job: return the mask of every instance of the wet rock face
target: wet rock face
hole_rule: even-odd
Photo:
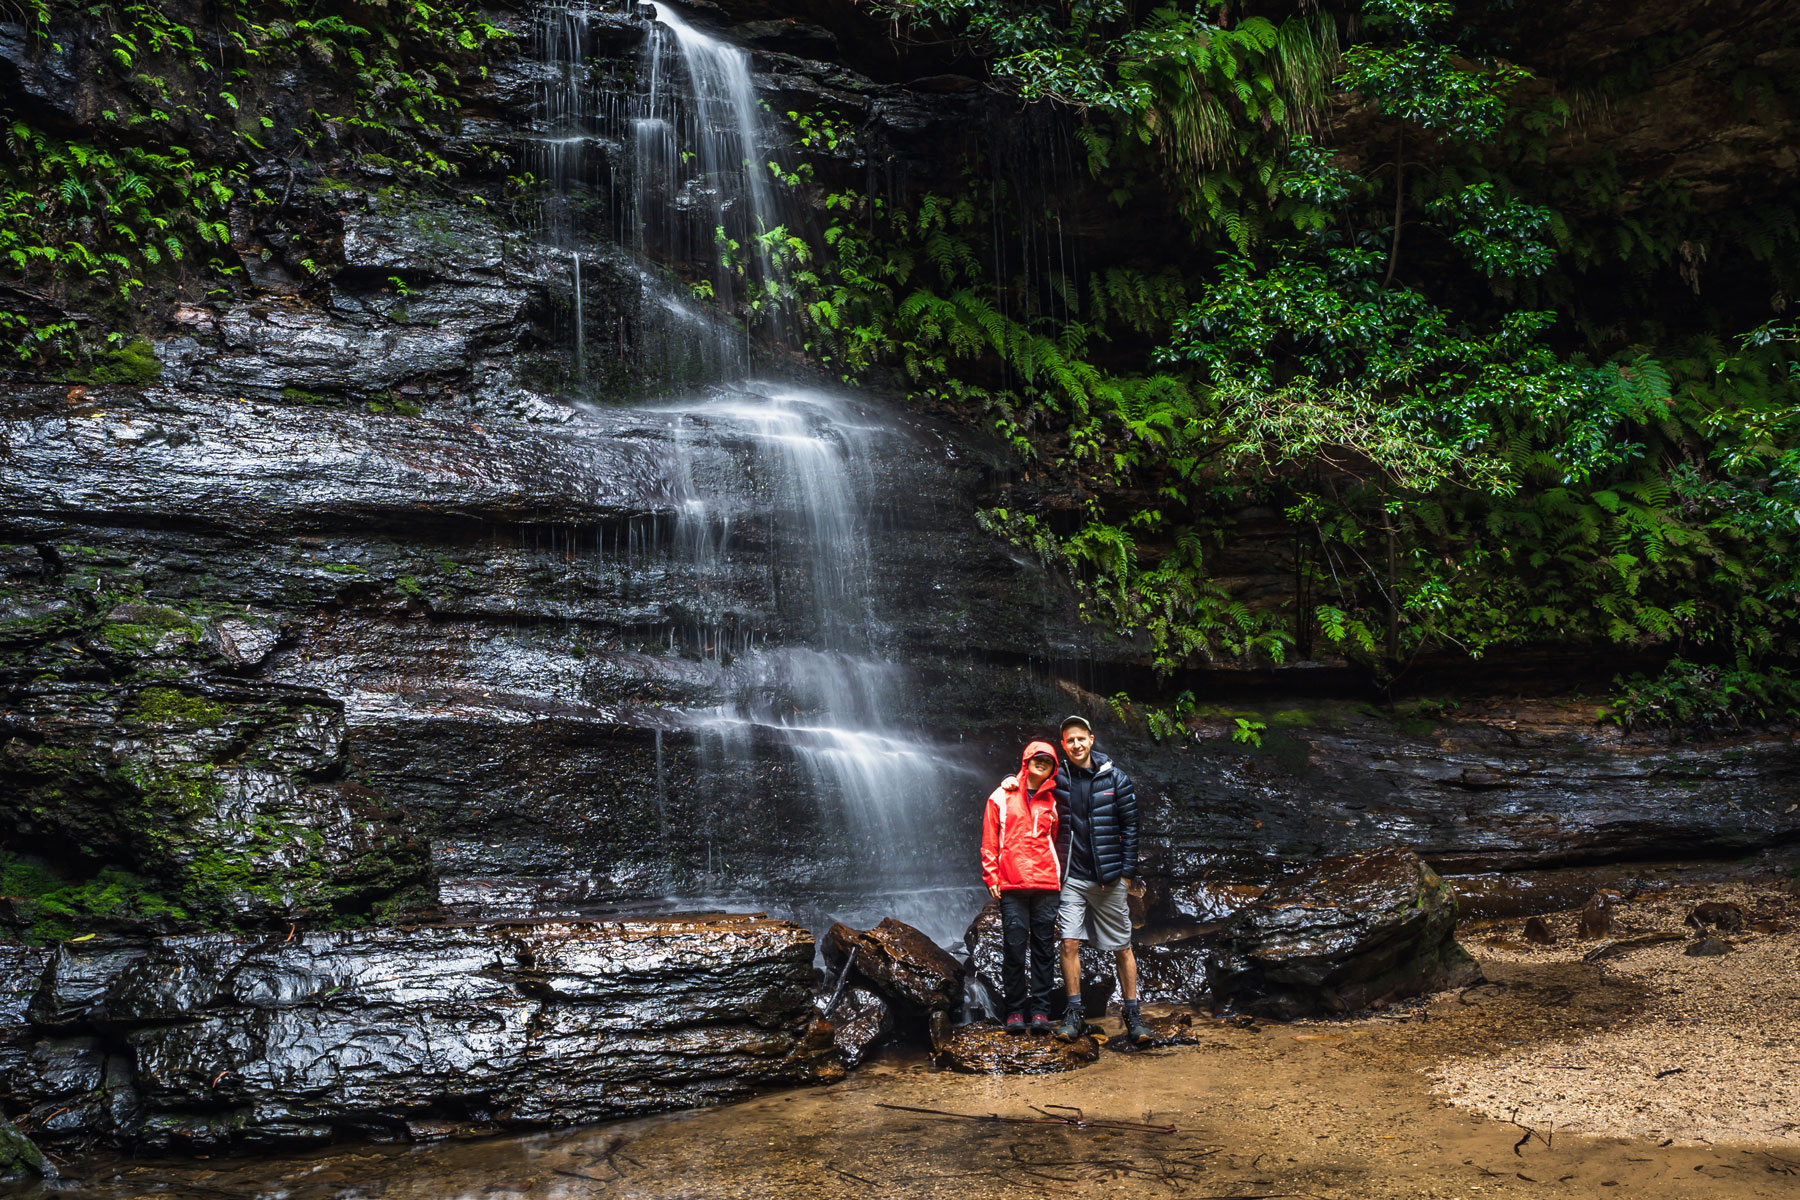
[[[847,1067],[855,1067],[871,1052],[887,1042],[895,1032],[893,1006],[879,993],[860,987],[847,987],[836,1003],[825,1016],[832,1028],[833,1042]]]
[[[1556,703],[1468,703],[1455,716],[1420,718],[1344,703],[1319,703],[1266,713],[1269,726],[1258,749],[1235,745],[1221,725],[1200,727],[1188,743],[1150,743],[1102,728],[1099,744],[1133,776],[1146,814],[1146,878],[1157,894],[1152,918],[1217,919],[1227,897],[1192,885],[1224,864],[1249,867],[1239,882],[1262,883],[1270,861],[1292,862],[1401,844],[1412,846],[1440,872],[1462,874],[1699,855],[1733,856],[1790,838],[1799,826],[1800,740],[1772,733],[1709,743],[1673,741],[1599,725],[1590,707]]]
[[[838,971],[849,961],[854,977],[867,981],[868,986],[914,1016],[950,1011],[959,1003],[964,968],[956,959],[914,927],[889,917],[871,930],[857,931],[837,922],[826,933],[823,950],[826,961]]]
[[[831,1079],[842,1072],[828,1031],[816,1020],[810,994],[813,941],[802,928],[755,917],[710,918],[319,933],[262,942],[219,936],[178,937],[137,945],[63,947],[44,968],[28,1012],[31,1063],[62,1060],[64,1076],[93,1062],[79,1082],[11,1061],[4,1077],[10,1106],[50,1137],[101,1136],[119,1143],[194,1150],[270,1147],[372,1132],[395,1136],[558,1125],[706,1103],[769,1085]],[[88,1085],[106,1102],[73,1127],[59,1120],[73,1081]],[[94,1046],[86,1061],[67,1048],[78,1042]]]
[[[1408,849],[1390,848],[1370,854],[1327,858],[1302,868],[1277,882],[1255,903],[1235,914],[1219,932],[1219,946],[1208,959],[1208,979],[1216,1002],[1279,1019],[1362,1009],[1377,1000],[1412,996],[1472,982],[1481,977],[1471,957],[1454,940],[1456,901],[1448,885]]]
[[[104,654],[153,656],[165,673],[106,689],[90,679],[43,680],[16,692],[0,726],[0,786],[14,801],[0,807],[0,831],[10,852],[35,854],[51,868],[44,893],[17,897],[8,916],[17,925],[43,924],[45,936],[58,936],[60,904],[52,885],[119,871],[111,903],[96,893],[87,908],[120,921],[259,923],[359,913],[432,894],[432,868],[427,846],[387,804],[345,776],[343,712],[324,692],[184,676],[184,656],[227,658],[230,621],[212,625],[171,610],[121,604],[108,609],[88,630]]]
[[[1147,1002],[1195,1005],[1202,1005],[1210,997],[1207,962],[1217,940],[1217,926],[1200,926],[1191,928],[1160,931],[1155,940],[1140,939],[1135,954],[1138,971],[1140,997]]]

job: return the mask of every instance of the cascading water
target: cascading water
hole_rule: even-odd
[[[661,38],[650,39],[644,113],[633,121],[638,186],[636,213],[642,250],[660,244],[690,258],[711,257],[716,265],[713,281],[716,296],[729,307],[733,300],[765,300],[776,278],[766,236],[780,227],[763,146],[766,140],[761,111],[750,73],[750,58],[745,51],[697,30],[667,5],[656,5],[656,23],[670,33],[676,52],[669,55]],[[678,63],[685,71],[690,87],[684,96],[669,86],[668,71]],[[698,176],[683,180],[682,151],[693,154]],[[652,202],[659,192],[676,198],[674,204]],[[697,227],[690,210],[712,220]]]
[[[749,636],[728,595],[696,596],[696,625],[687,635],[719,664],[722,705],[685,714],[709,751],[724,761],[750,756],[763,743],[790,755],[815,795],[834,804],[866,851],[856,866],[864,882],[895,889],[936,885],[958,874],[944,871],[943,804],[971,786],[950,752],[923,729],[906,727],[900,715],[909,705],[907,671],[884,657],[885,624],[873,596],[869,531],[874,516],[869,462],[906,436],[849,398],[767,384],[748,384],[713,397],[665,408],[677,448],[720,439],[746,446],[751,470],[763,490],[760,536],[777,580],[776,620],[803,644]],[[738,497],[708,494],[694,485],[679,453],[673,477],[682,494],[678,544],[702,570],[735,552],[733,525],[743,519]]]
[[[783,229],[767,163],[773,157],[746,51],[697,30],[667,5],[657,5],[636,86],[626,106],[585,94],[588,9],[555,6],[539,17],[539,43],[548,61],[539,158],[554,189],[546,230],[582,247],[582,195],[596,188],[589,144],[606,140],[626,153],[607,178],[625,174],[627,187],[609,187],[614,238],[635,256],[623,269],[643,285],[634,356],[661,362],[663,378],[694,378],[680,359],[715,331],[705,362],[716,384],[701,397],[644,410],[668,432],[667,488],[676,516],[671,552],[698,581],[682,626],[668,629],[669,654],[700,659],[716,703],[665,709],[657,716],[657,813],[667,824],[675,760],[692,755],[701,791],[720,797],[701,818],[708,824],[735,819],[730,790],[757,763],[819,813],[818,842],[848,847],[838,879],[820,880],[810,899],[846,916],[895,913],[947,938],[966,920],[973,846],[945,846],[946,810],[980,787],[928,733],[906,670],[896,663],[873,574],[870,538],[874,522],[891,515],[877,502],[873,461],[925,451],[869,404],[848,397],[766,383],[724,383],[747,374],[747,335],[717,314],[742,311],[765,334],[776,332],[779,262],[762,235]],[[744,563],[759,562],[764,594],[745,599]],[[748,883],[725,872],[696,884],[735,892]],[[676,277],[715,305],[705,310],[671,285]],[[739,464],[732,472],[715,469],[722,455]]]
[[[552,4],[537,11],[534,40],[542,68],[538,116],[525,144],[527,169],[543,189],[541,224],[545,243],[570,263],[569,366],[575,391],[668,391],[747,373],[750,345],[744,326],[724,316],[769,291],[769,257],[759,236],[775,208],[761,155],[761,124],[744,52],[690,28],[676,16],[660,16],[646,37],[643,68],[634,81],[596,74],[601,41],[595,29],[618,29],[621,13],[583,4]],[[612,335],[589,349],[590,323]]]

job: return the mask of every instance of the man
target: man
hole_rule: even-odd
[[[1129,1041],[1146,1046],[1155,1036],[1140,1013],[1135,957],[1132,951],[1128,891],[1137,867],[1139,818],[1132,781],[1103,754],[1094,753],[1091,727],[1086,719],[1074,714],[1063,721],[1060,731],[1065,756],[1057,771],[1055,789],[1058,818],[1058,856],[1064,868],[1060,904],[1061,962],[1068,1004],[1056,1035],[1066,1041],[1080,1036],[1086,1026],[1080,994],[1080,948],[1083,940],[1114,953],[1123,1002],[1121,1015]]]

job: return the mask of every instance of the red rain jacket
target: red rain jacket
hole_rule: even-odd
[[[1027,795],[1028,780],[1026,766],[1035,754],[1046,752],[1056,757],[1055,748],[1045,741],[1032,741],[1023,749],[1020,771],[992,792],[986,804],[981,859],[984,885],[1002,889],[1058,889],[1061,885],[1061,871],[1056,849],[1057,820],[1053,772],[1035,792]]]

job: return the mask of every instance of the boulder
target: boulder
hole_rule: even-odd
[[[856,931],[840,922],[828,929],[822,952],[833,970],[842,970],[854,949],[853,976],[866,982],[869,987],[913,1015],[952,1010],[959,1003],[964,966],[918,929],[889,917],[870,930]]]
[[[1146,1002],[1201,1005],[1210,994],[1206,967],[1208,956],[1216,942],[1219,925],[1201,925],[1148,932],[1139,936],[1136,952],[1140,998]]]
[[[1209,956],[1207,970],[1214,1001],[1279,1019],[1362,1009],[1379,1000],[1413,996],[1448,987],[1464,986],[1481,978],[1478,966],[1454,938],[1456,904],[1452,888],[1408,849],[1393,847],[1367,854],[1331,857],[1309,864],[1277,882],[1259,900],[1234,915],[1220,931],[1218,948]]]
[[[10,1121],[0,1118],[0,1182],[34,1178],[56,1178],[58,1173],[45,1157],[42,1151]]]
[[[1045,1074],[1074,1070],[1098,1058],[1098,1043],[1089,1035],[1067,1043],[1053,1037],[1009,1034],[991,1025],[969,1024],[957,1029],[937,1048],[936,1059],[940,1065],[965,1073],[1020,1074]]]

